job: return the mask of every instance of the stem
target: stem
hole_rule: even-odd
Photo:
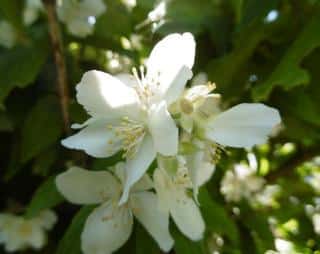
[[[70,127],[69,120],[69,114],[68,107],[69,99],[67,79],[66,65],[63,53],[63,45],[58,21],[57,20],[55,4],[55,0],[43,0],[44,5],[47,13],[49,30],[50,37],[54,55],[55,62],[57,70],[57,83],[63,120],[64,122],[64,128],[66,133],[70,132],[69,125]]]

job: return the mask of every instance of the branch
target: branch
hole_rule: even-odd
[[[55,62],[57,70],[57,81],[58,89],[60,100],[61,108],[64,124],[65,133],[69,133],[70,129],[69,128],[70,124],[69,123],[69,113],[68,108],[69,98],[67,81],[67,77],[66,66],[64,57],[63,52],[63,47],[60,30],[59,28],[59,24],[57,20],[55,4],[55,0],[43,0],[44,5],[47,13],[49,30],[52,47],[53,49]]]
[[[320,146],[315,146],[309,148],[305,150],[299,149],[298,150],[295,155],[289,159],[279,167],[279,168],[265,176],[265,179],[269,181],[269,182],[273,182],[280,177],[287,177],[291,175],[295,168],[296,168],[304,163],[309,161],[320,154]]]

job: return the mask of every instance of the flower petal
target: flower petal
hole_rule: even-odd
[[[150,110],[149,121],[149,130],[152,136],[154,144],[156,151],[165,156],[175,155],[178,151],[178,129],[175,123],[167,109],[166,103],[164,101],[159,104],[155,106]]]
[[[126,163],[126,181],[125,181],[123,193],[121,198],[119,204],[123,204],[124,203],[128,200],[129,192],[131,188],[145,173],[155,158],[156,154],[156,152],[154,149],[152,140],[151,136],[147,135],[148,136],[145,136],[141,144],[139,149],[135,155],[133,159],[128,159]]]
[[[153,176],[154,184],[158,199],[158,207],[161,211],[165,212],[169,212],[170,208],[170,203],[171,197],[170,192],[171,184],[170,179],[163,169],[157,168],[154,172]]]
[[[157,206],[157,198],[155,194],[150,192],[142,192],[133,194],[130,198],[130,205],[135,216],[146,229],[149,232],[159,245],[163,251],[168,252],[172,247],[174,242],[170,234],[169,229],[169,213],[166,213],[159,210]]]
[[[172,90],[180,91],[184,86],[186,81],[192,77],[191,69],[194,63],[195,53],[195,42],[193,36],[189,33],[179,34],[175,33],[167,36],[159,42],[156,45],[152,51],[147,62],[147,77],[155,79],[159,81],[163,95],[167,94],[167,92],[171,86],[176,87]],[[176,97],[170,94],[177,94],[175,93],[171,92],[169,93],[172,98],[168,98],[168,103],[173,102],[173,97]]]
[[[192,198],[188,197],[186,193],[184,188],[176,188],[175,191],[171,191],[171,195],[170,212],[173,219],[180,231],[190,239],[194,241],[198,241],[198,240],[202,239],[205,228],[205,225],[202,216],[198,207]]]
[[[94,71],[89,71],[84,74],[80,82],[77,86],[77,99],[79,103],[83,105],[90,115],[110,118],[114,117],[129,116],[136,115],[139,107],[139,101],[136,93],[133,88],[130,87],[111,75],[100,71],[92,70]]]
[[[132,215],[129,209],[122,207],[113,206],[109,203],[97,208],[91,213],[87,219],[81,236],[82,250],[84,254],[110,254],[118,249],[127,241],[131,234],[132,230],[133,220]]]
[[[89,171],[78,167],[74,167],[61,174],[56,177],[56,186],[59,191],[66,199],[72,203],[77,204],[95,204],[103,202],[107,198],[111,198],[116,195],[117,191],[119,191],[120,185],[113,175],[106,171]]]
[[[100,119],[90,123],[87,127],[86,127],[74,135],[62,140],[62,145],[68,148],[72,149],[83,150],[89,155],[99,158],[107,157],[111,156],[120,150],[121,146],[121,140],[116,136],[114,132],[108,129],[108,125],[110,124],[110,121]]]
[[[186,85],[187,81],[191,79],[193,74],[191,70],[187,67],[186,66],[182,66],[176,73],[176,75],[170,80],[169,81],[171,82],[162,82],[168,84],[168,86],[164,94],[164,97],[166,101],[169,105],[177,100],[182,94]]]
[[[264,143],[274,127],[280,123],[281,119],[278,110],[267,106],[263,104],[253,103],[244,103],[233,107],[230,109],[220,114],[209,122],[206,134],[209,139],[222,145],[234,147],[242,147],[249,148],[257,144]]]

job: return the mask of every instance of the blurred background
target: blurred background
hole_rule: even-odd
[[[201,208],[207,227],[205,238],[199,243],[190,242],[176,230],[172,229],[176,243],[172,253],[183,254],[199,254],[311,253],[320,254],[320,30],[320,2],[316,0],[170,0],[164,1],[142,0],[47,0],[43,2],[34,0],[0,0],[0,181],[1,213],[12,213],[30,218],[44,209],[53,208],[58,215],[58,222],[48,234],[46,247],[36,251],[29,247],[16,253],[42,253],[81,254],[79,236],[88,211],[67,203],[56,191],[53,180],[55,175],[71,165],[81,165],[91,169],[104,169],[116,162],[118,157],[96,160],[81,153],[64,149],[59,141],[70,133],[69,123],[82,122],[88,117],[75,99],[75,87],[84,72],[93,69],[102,70],[113,74],[130,71],[141,64],[157,41],[172,32],[193,32],[197,43],[196,62],[193,71],[197,80],[216,82],[216,91],[222,95],[222,107],[226,108],[242,102],[261,102],[279,109],[284,123],[274,132],[270,141],[249,151],[229,149],[222,154],[214,175],[201,194]],[[151,254],[161,253],[157,246],[140,225],[135,223],[134,233],[124,247],[116,253]],[[0,253],[6,253],[1,246]]]

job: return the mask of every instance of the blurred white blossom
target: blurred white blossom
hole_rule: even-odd
[[[57,218],[54,212],[50,210],[43,210],[39,215],[35,217],[30,219],[26,219],[21,216],[18,216],[6,213],[0,214],[0,243],[3,244],[6,251],[9,252],[21,251],[27,248],[32,248],[38,250],[42,248],[46,243],[47,239],[46,232],[52,228],[56,222]]]
[[[23,13],[23,20],[25,25],[28,26],[32,24],[36,21],[39,16],[40,12],[43,8],[43,6],[41,0],[26,0],[26,1]]]
[[[56,184],[58,189],[66,199],[72,203],[85,205],[94,204],[100,204],[92,212],[87,219],[81,237],[82,251],[86,254],[112,253],[121,247],[127,241],[131,234],[133,225],[133,214],[157,242],[163,251],[169,251],[173,245],[173,240],[169,232],[169,219],[168,214],[163,212],[157,208],[157,196],[149,190],[153,187],[152,181],[148,175],[144,175],[133,187],[126,203],[120,206],[118,205],[123,189],[123,185],[125,181],[125,174],[124,163],[120,162],[114,167],[114,175],[107,171],[89,171],[78,167],[74,167],[56,177]]]
[[[58,0],[57,5],[57,10],[59,19],[65,23],[69,32],[74,35],[80,37],[85,37],[93,33],[96,20],[96,18],[103,14],[106,10],[106,6],[102,0]]]
[[[15,45],[17,38],[16,32],[13,26],[9,23],[5,21],[0,21],[0,45],[1,45],[7,48],[11,48]]]
[[[233,170],[228,170],[223,178],[221,182],[221,189],[220,187],[221,192],[225,197],[227,201],[231,201],[238,202],[243,198],[250,200],[255,193],[262,189],[265,182],[264,179],[256,175],[256,170],[251,168],[244,164],[236,164]]]
[[[320,213],[316,213],[312,215],[312,221],[315,233],[319,235],[320,235]]]

